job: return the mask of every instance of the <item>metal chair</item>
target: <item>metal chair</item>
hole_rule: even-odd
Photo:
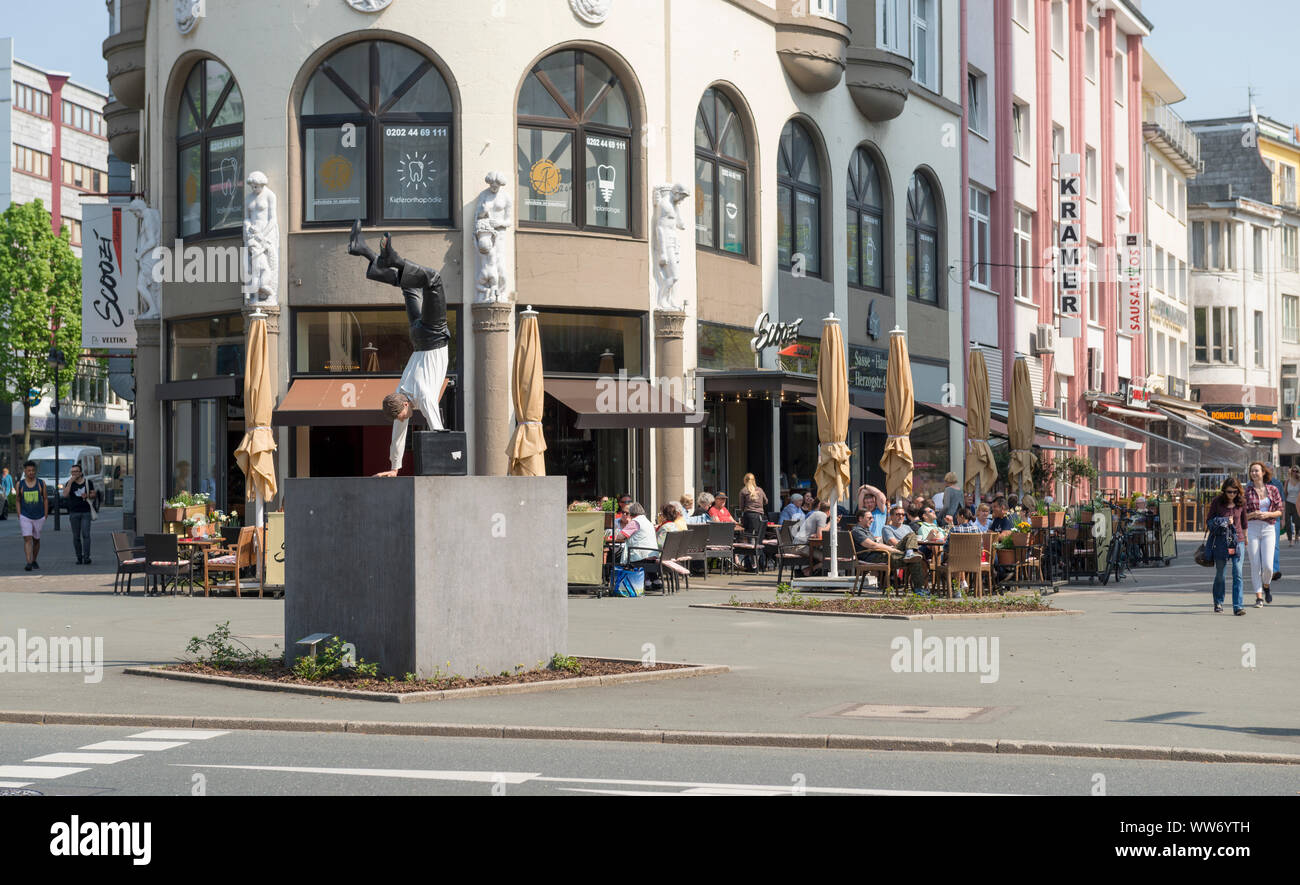
[[[115,595],[121,592],[129,595],[133,575],[145,573],[146,558],[141,555],[144,551],[143,547],[132,546],[126,532],[113,532],[112,536],[117,562],[117,569],[115,577],[114,590]],[[121,579],[124,575],[126,579],[125,591],[121,591]]]
[[[690,557],[687,551],[689,539],[687,532],[671,532],[666,535],[659,559],[661,579],[665,596],[669,591],[676,593],[683,578],[689,591],[690,564]]]
[[[801,565],[807,567],[811,567],[811,560],[809,554],[796,552],[801,545],[795,543],[790,527],[784,525],[779,528],[777,551],[776,557],[778,565],[777,584],[781,583],[785,565],[789,565],[793,574],[796,568]]]
[[[182,575],[186,576],[189,587],[189,594],[193,596],[193,561],[180,558],[178,540],[174,534],[145,534],[145,571],[146,579],[153,577],[157,589],[159,577],[163,579],[162,587],[165,591],[167,578],[172,578],[172,591],[175,596],[179,579]]]
[[[710,523],[703,526],[707,529],[706,544],[706,575],[707,573],[707,561],[710,556],[719,560],[719,569],[724,572],[734,571],[735,532],[733,523]]]
[[[697,562],[702,564],[704,580],[708,579],[708,553],[707,549],[709,537],[708,524],[693,524],[684,532],[678,532],[687,536],[684,554],[689,560],[689,564],[693,566]]]

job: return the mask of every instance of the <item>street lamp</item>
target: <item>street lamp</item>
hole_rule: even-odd
[[[61,527],[61,520],[59,503],[61,491],[58,487],[59,473],[60,422],[59,371],[66,367],[66,360],[61,350],[57,347],[52,345],[47,356],[47,361],[51,367],[54,378],[54,401],[52,408],[55,420],[55,431],[54,435],[55,447],[54,469],[55,495],[55,531],[59,531]]]

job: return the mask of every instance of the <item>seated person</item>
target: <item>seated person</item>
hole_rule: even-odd
[[[623,554],[624,562],[633,563],[645,559],[656,560],[659,547],[654,526],[646,516],[644,507],[638,502],[633,501],[627,505],[627,517],[621,528],[615,529],[615,539],[626,541]]]
[[[906,570],[914,591],[920,594],[926,593],[925,562],[915,548],[915,535],[903,522],[905,511],[900,505],[890,512],[889,519],[880,536],[871,534],[869,526],[873,516],[871,511],[860,511],[858,525],[851,531],[856,546],[866,553],[859,552],[859,558],[869,562],[889,562],[891,569],[900,564]]]
[[[977,531],[981,533],[987,533],[991,531],[991,521],[990,508],[989,504],[981,502],[976,511],[974,522]]]
[[[1005,500],[999,496],[992,504],[991,511],[992,517],[989,527],[989,531],[998,533],[1001,539],[1013,530],[1014,524],[1008,512]]]
[[[816,569],[825,556],[822,548],[813,549],[809,542],[815,538],[820,539],[830,522],[830,502],[820,502],[817,509],[802,521],[792,527],[792,538],[798,546],[794,552],[809,557],[810,566],[805,572],[805,577]]]
[[[714,501],[714,497],[706,492],[702,492],[697,498],[694,513],[686,518],[687,524],[705,524],[713,521],[709,514],[710,509],[713,505]]]
[[[976,520],[975,514],[973,514],[969,507],[963,506],[957,510],[956,517],[954,524],[949,530],[949,534],[956,533],[979,533],[982,531]]]
[[[802,495],[801,509],[803,514],[803,519],[806,519],[818,510],[818,500],[810,493],[806,493]]]
[[[708,514],[712,522],[717,522],[734,523],[735,521],[732,515],[727,508],[727,495],[725,491],[719,491],[714,500],[713,506],[709,508]]]
[[[872,513],[872,535],[879,537],[887,521],[888,503],[887,496],[878,488],[865,484],[858,489],[858,501],[859,509],[867,510]]]
[[[792,493],[787,504],[780,514],[780,522],[783,523],[788,520],[797,521],[802,521],[806,515],[802,509],[803,495],[796,493]]]
[[[943,540],[947,537],[945,528],[939,524],[937,514],[932,506],[927,506],[923,510],[915,530],[920,541],[924,542],[932,540]]]
[[[665,537],[668,532],[684,531],[689,528],[682,511],[681,505],[675,502],[669,502],[661,509],[661,520],[657,532],[657,543],[661,548]]]

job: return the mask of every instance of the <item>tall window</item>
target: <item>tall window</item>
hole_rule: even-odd
[[[1264,315],[1262,311],[1254,311],[1253,315],[1254,323],[1254,364],[1256,368],[1263,368],[1265,364],[1264,329]]]
[[[517,168],[521,222],[629,233],[632,213],[636,210],[632,156],[634,148],[629,101],[620,80],[600,58],[588,52],[565,50],[543,58],[526,77],[518,103]]]
[[[926,176],[918,171],[912,177],[908,193],[907,287],[908,297],[932,304],[939,304],[939,237],[937,205],[931,184]]]
[[[1015,209],[1015,261],[1016,265],[1014,279],[1016,299],[1033,300],[1032,282],[1034,265],[1032,243],[1032,228],[1033,218],[1032,213],[1019,209]]]
[[[968,129],[980,135],[987,135],[987,121],[986,98],[987,80],[986,76],[973,71],[968,73]]]
[[[731,101],[715,88],[706,89],[698,109],[695,124],[696,241],[698,246],[742,255],[747,253],[747,199],[748,153],[740,120]]]
[[[1100,323],[1099,310],[1101,295],[1101,284],[1098,277],[1100,246],[1088,244],[1087,278],[1086,283],[1088,287],[1088,318],[1091,323]]]
[[[971,259],[971,282],[987,288],[991,285],[990,193],[972,185],[970,189],[969,229],[972,252]]]
[[[213,59],[204,59],[196,64],[189,75],[179,101],[176,148],[177,154],[179,234],[183,237],[232,233],[242,225],[244,195],[244,115],[242,94],[229,70]]]
[[[1253,272],[1255,277],[1262,277],[1266,269],[1265,246],[1265,233],[1264,229],[1256,226],[1252,226],[1253,244]]]
[[[1195,362],[1208,362],[1209,351],[1208,346],[1208,308],[1198,307],[1194,309],[1194,341],[1195,347],[1194,356]]]
[[[386,40],[354,43],[332,54],[312,75],[303,98],[301,119],[304,167],[304,221],[308,223],[337,223],[360,218],[368,225],[397,221],[452,225],[452,102],[446,83],[431,61],[412,49]]]
[[[847,218],[848,230],[848,281],[850,285],[879,290],[883,290],[885,261],[889,251],[884,238],[884,205],[882,184],[874,159],[866,149],[859,147],[855,152],[849,166],[848,206]]]
[[[820,276],[820,173],[815,144],[803,124],[790,120],[783,129],[778,149],[778,262],[781,269],[793,270],[797,262],[808,275]]]
[[[1237,342],[1238,338],[1237,325],[1237,308],[1230,306],[1227,310],[1227,330],[1226,353],[1226,361],[1231,364],[1237,364]]]
[[[1085,151],[1085,187],[1087,200],[1098,201],[1099,171],[1097,153],[1094,148],[1087,147]]]
[[[1297,390],[1299,378],[1296,364],[1282,365],[1281,372],[1282,412],[1282,420],[1295,420],[1297,416]]]
[[[912,59],[914,63],[913,80],[935,92],[939,92],[939,58],[938,45],[939,23],[938,0],[912,0]]]
[[[1113,86],[1115,103],[1122,105],[1125,103],[1126,87],[1126,83],[1124,78],[1125,72],[1125,54],[1117,48],[1113,58],[1114,70],[1114,81]]]
[[[1085,75],[1089,81],[1095,83],[1097,79],[1097,29],[1091,25],[1087,25],[1085,35]]]
[[[1065,3],[1061,0],[1053,0],[1051,7],[1051,30],[1052,48],[1055,53],[1064,56],[1065,50],[1065,35],[1066,31],[1065,18]]]
[[[877,0],[876,6],[877,14],[877,47],[901,54],[908,54],[908,27],[910,0]]]
[[[1013,132],[1013,153],[1015,157],[1028,160],[1030,151],[1029,146],[1029,109],[1027,105],[1019,102],[1013,102],[1012,114]]]
[[[1194,309],[1195,361],[1200,362],[1227,363],[1236,364],[1237,318],[1237,307],[1199,307]]]
[[[1162,247],[1157,246],[1155,250],[1153,288],[1163,292],[1167,291],[1165,283],[1164,272],[1165,263],[1164,260],[1164,251]]]
[[[1300,229],[1292,225],[1283,225],[1281,229],[1281,254],[1282,270],[1295,271],[1300,268],[1298,261],[1300,254]]]

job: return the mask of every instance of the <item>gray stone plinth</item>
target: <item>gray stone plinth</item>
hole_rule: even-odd
[[[565,519],[566,487],[564,477],[429,477],[294,478],[285,481],[285,640],[291,662],[307,650],[295,641],[317,632],[334,633],[356,646],[357,655],[399,678],[408,671],[430,679],[437,669],[469,677],[531,667],[567,650],[567,577]]]

